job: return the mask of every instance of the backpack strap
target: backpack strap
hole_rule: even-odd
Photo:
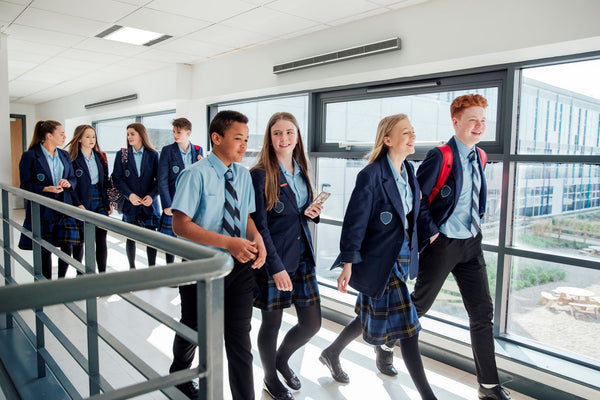
[[[124,167],[128,160],[128,148],[122,148],[121,150],[122,154],[121,158],[121,162],[123,166]]]
[[[482,149],[478,147],[477,148],[479,155],[481,161],[482,169],[486,169],[485,168],[487,161],[487,153]]]
[[[445,183],[451,171],[453,162],[453,156],[451,148],[446,144],[437,147],[442,154],[442,162],[441,166],[436,183],[430,195],[427,200],[427,205],[430,206],[432,202],[438,194],[441,189]]]

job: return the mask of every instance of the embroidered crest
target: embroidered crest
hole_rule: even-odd
[[[177,174],[180,170],[179,166],[175,165],[172,168],[173,173]]]
[[[451,192],[451,188],[447,185],[445,185],[441,188],[440,192],[440,195],[445,198],[449,196]]]
[[[75,170],[75,173],[78,178],[82,177],[83,173],[83,170],[82,169],[79,169]]]
[[[43,182],[45,179],[45,175],[42,173],[38,173],[36,177],[37,177],[38,181]]]
[[[387,211],[383,211],[385,212],[381,212],[380,217],[381,222],[385,225],[387,225],[391,222],[393,217],[392,213],[391,213]]]
[[[274,206],[273,208],[275,211],[275,212],[279,213],[283,212],[283,211],[285,207],[284,203],[277,201]]]
[[[129,170],[125,170],[124,175],[127,177],[131,176],[130,175],[130,171]]]

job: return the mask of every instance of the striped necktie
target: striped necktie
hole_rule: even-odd
[[[472,184],[472,194],[471,217],[471,225],[470,230],[473,237],[477,236],[480,230],[479,203],[479,197],[481,185],[481,180],[478,169],[478,164],[477,159],[475,154],[475,150],[471,150],[468,157],[471,164],[472,170],[473,179]]]
[[[240,237],[240,212],[238,206],[238,199],[236,191],[231,182],[233,179],[233,174],[231,169],[228,169],[225,174],[225,212],[223,218],[223,228],[231,237]]]

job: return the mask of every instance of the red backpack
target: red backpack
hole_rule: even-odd
[[[444,185],[451,171],[453,162],[453,154],[451,149],[448,144],[446,144],[436,147],[441,151],[443,158],[442,163],[438,177],[435,185],[430,195],[427,200],[427,205],[430,206],[432,202],[439,192]],[[478,153],[482,163],[485,167],[487,160],[487,155],[485,151],[477,146]]]

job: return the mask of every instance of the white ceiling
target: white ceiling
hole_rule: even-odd
[[[8,35],[9,96],[11,102],[37,104],[161,68],[173,63],[198,63],[214,57],[279,40],[290,38],[426,1],[420,0],[173,0],[0,0],[0,31]],[[173,35],[170,39],[150,47],[130,45],[98,38],[94,36],[115,24],[127,26]]]

